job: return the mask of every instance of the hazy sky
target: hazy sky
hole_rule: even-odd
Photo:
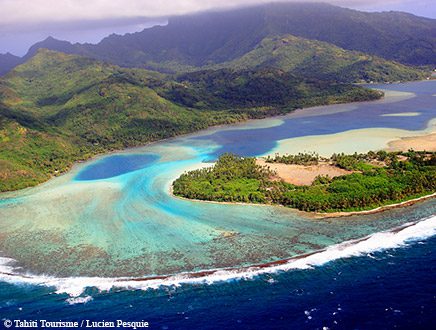
[[[97,42],[107,35],[114,33],[122,34],[141,30],[152,25],[165,23],[165,18],[149,19],[155,17],[163,17],[217,8],[225,8],[252,4],[273,2],[269,0],[234,0],[230,1],[216,0],[29,0],[0,0],[0,53],[11,52],[17,55],[23,55],[32,44],[45,38],[50,35],[57,38],[77,42]],[[436,0],[327,0],[327,2],[342,6],[361,10],[376,11],[397,10],[409,12],[417,15],[436,18]],[[298,2],[322,2],[319,0],[301,0]]]

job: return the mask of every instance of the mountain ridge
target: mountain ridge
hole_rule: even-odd
[[[424,18],[401,12],[387,12],[375,13],[363,12],[322,3],[273,3],[229,10],[213,11],[170,17],[166,26],[157,26],[138,32],[122,35],[110,35],[97,44],[81,44],[58,40],[50,37],[32,46],[22,60],[28,60],[40,47],[67,53],[82,55],[125,67],[147,68],[173,72],[178,68],[182,71],[190,67],[199,67],[231,61],[255,49],[263,39],[289,34],[304,38],[327,42],[347,50],[358,51],[409,65],[436,65],[436,19]]]
[[[4,75],[5,74],[13,68],[23,62],[23,59],[10,53],[5,53],[7,54],[0,54],[0,76]]]

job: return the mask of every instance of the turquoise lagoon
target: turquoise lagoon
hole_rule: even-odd
[[[316,219],[308,214],[280,207],[223,204],[189,201],[176,198],[170,194],[171,182],[185,171],[209,165],[223,152],[232,152],[248,156],[258,156],[281,152],[316,151],[326,155],[337,151],[358,152],[385,148],[390,141],[403,137],[427,134],[436,130],[433,126],[436,118],[436,81],[373,86],[386,91],[387,97],[380,101],[356,104],[338,105],[300,110],[284,117],[253,121],[231,126],[213,128],[202,132],[100,157],[84,164],[77,164],[71,172],[38,187],[18,192],[0,195],[0,250],[2,256],[14,259],[8,265],[8,272],[68,277],[144,277],[230,267],[238,267],[275,261],[306,253],[436,215],[436,200],[432,199],[412,206],[376,214],[333,219]]]

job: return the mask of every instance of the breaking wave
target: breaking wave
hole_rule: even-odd
[[[71,277],[59,278],[48,276],[18,273],[13,265],[15,261],[9,258],[0,258],[0,281],[16,284],[24,284],[54,287],[57,294],[67,294],[71,297],[66,301],[71,304],[80,303],[85,303],[93,299],[89,296],[81,297],[87,287],[94,287],[101,291],[108,291],[112,289],[140,290],[155,289],[165,286],[179,286],[183,284],[210,284],[223,281],[242,279],[250,279],[262,274],[268,274],[298,269],[310,269],[314,267],[323,265],[334,260],[367,255],[373,252],[396,248],[404,246],[415,241],[426,239],[436,234],[436,215],[414,223],[409,223],[391,230],[373,234],[360,239],[352,240],[333,245],[325,249],[283,260],[247,267],[206,270],[192,273],[182,273],[175,275],[134,278],[123,277],[115,278],[83,277]]]

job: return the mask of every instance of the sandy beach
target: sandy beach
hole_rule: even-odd
[[[427,135],[414,137],[404,137],[399,140],[393,141],[388,144],[388,151],[406,151],[410,149],[417,150],[423,150],[427,151],[432,152],[436,151],[436,133],[432,133]]]
[[[265,166],[269,167],[273,171],[275,171],[277,175],[276,179],[280,179],[286,182],[291,184],[300,186],[311,185],[317,176],[321,175],[324,176],[328,176],[332,178],[349,174],[353,173],[351,172],[337,167],[327,163],[320,163],[317,165],[303,166],[305,165],[292,165],[276,163],[268,163],[263,159],[257,159],[257,164],[261,166]]]

